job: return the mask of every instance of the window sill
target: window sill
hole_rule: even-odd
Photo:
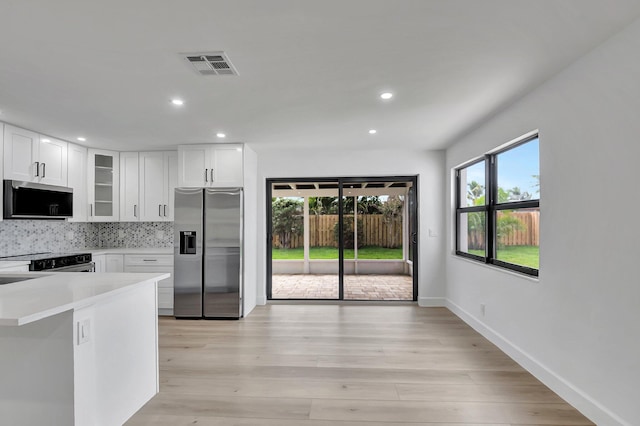
[[[504,273],[512,276],[524,279],[529,281],[539,283],[539,276],[537,277],[522,273],[495,265],[489,264],[479,261],[468,258],[458,255],[454,252],[450,254],[453,258],[492,270],[498,272]]]

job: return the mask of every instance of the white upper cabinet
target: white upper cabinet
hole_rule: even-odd
[[[182,145],[178,147],[178,187],[243,187],[243,151],[242,144],[217,144],[215,145]]]
[[[140,203],[141,209],[140,216],[140,220],[145,221],[173,221],[174,199],[173,193],[176,186],[177,176],[177,152],[141,152],[139,157],[140,195]]]
[[[179,171],[178,182],[178,187],[203,187],[208,184],[208,178],[206,177],[210,168],[210,146],[206,145],[183,145],[178,147],[178,167]]]
[[[87,198],[87,148],[73,144],[68,144],[68,186],[73,189],[73,217],[68,219],[71,222],[87,222],[87,216],[88,207]]]
[[[140,220],[139,186],[139,154],[136,152],[120,152],[120,221],[126,222],[129,221],[136,221]]]
[[[62,186],[67,186],[67,165],[68,143],[54,138],[40,135],[36,133],[9,125],[5,125],[4,132],[4,178],[8,179],[40,183]]]
[[[88,217],[90,222],[119,222],[119,153],[117,152],[102,150],[88,149],[88,166],[87,170],[88,176],[88,202],[89,212]]]
[[[39,136],[37,133],[22,129],[9,125],[5,125],[4,134],[4,178],[9,179],[33,182],[36,178],[36,171],[39,175],[39,167],[36,168],[36,159],[35,150],[39,143]]]
[[[37,156],[41,171],[39,183],[63,186],[67,187],[68,181],[68,143],[54,138],[40,136],[37,152]]]

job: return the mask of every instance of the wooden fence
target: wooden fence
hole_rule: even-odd
[[[499,243],[508,246],[539,246],[539,211],[515,211],[510,214],[522,223],[522,229],[515,229],[503,237]],[[479,248],[484,247],[485,242],[484,237],[484,232],[479,230],[477,231],[469,231],[469,248]],[[501,213],[498,211],[498,219]]]
[[[362,215],[358,215],[358,226],[362,227],[359,240],[359,246],[402,247],[402,220],[401,218],[388,222],[384,220],[384,216],[380,214],[366,214]],[[337,247],[338,245],[335,236],[334,229],[338,221],[338,215],[309,215],[309,229],[310,247]],[[290,248],[304,247],[304,237],[302,234],[298,236],[291,236]],[[273,247],[277,248],[280,247],[279,236],[273,235]]]

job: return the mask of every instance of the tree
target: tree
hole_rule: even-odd
[[[532,175],[532,176],[535,180],[535,182],[533,186],[536,188],[536,194],[539,194],[540,192],[540,176],[539,174],[537,175]]]
[[[474,180],[468,184],[469,190],[468,188],[467,197],[472,203],[472,205],[477,205],[475,200],[477,200],[484,195],[484,186],[479,184],[477,181]]]
[[[505,247],[506,238],[510,235],[517,230],[522,230],[526,229],[526,228],[522,221],[515,216],[512,211],[503,210],[498,213],[497,219],[496,230],[498,247],[501,248]]]
[[[337,197],[309,197],[309,207],[310,213],[317,215],[328,214],[336,214],[338,208],[337,201]]]
[[[292,236],[298,236],[302,234],[303,228],[303,217],[302,210],[303,204],[301,200],[292,198],[279,198],[272,198],[272,232],[279,237],[280,248],[291,248],[291,242]]]
[[[344,222],[344,249],[353,249],[355,245],[354,232],[354,223],[353,216],[346,216],[343,218]],[[358,248],[363,247],[364,243],[364,239],[363,224],[361,219],[358,219]],[[334,226],[334,236],[337,247],[339,240],[339,222],[336,222]]]
[[[378,196],[359,196],[358,199],[358,214],[379,214],[382,206],[382,202],[380,200]]]
[[[387,248],[395,248],[401,246],[401,241],[396,241],[396,236],[394,230],[397,223],[402,221],[402,213],[404,204],[404,200],[397,196],[389,196],[384,204],[382,204],[380,210],[383,216],[383,220],[387,226],[388,239]]]
[[[527,200],[531,199],[531,194],[530,194],[526,191],[523,193],[520,188],[516,186],[516,187],[512,188],[507,191],[508,195],[508,201],[520,201]]]
[[[473,250],[484,250],[485,246],[485,241],[481,237],[485,232],[485,212],[470,212],[467,216],[468,240],[468,249]]]

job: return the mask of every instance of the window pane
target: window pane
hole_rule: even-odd
[[[467,167],[459,170],[459,186],[458,190],[459,204],[460,207],[467,207],[481,205],[485,205],[485,160]]]
[[[539,140],[537,138],[497,155],[497,167],[498,203],[504,203],[527,200],[535,200],[540,199],[539,168]]]
[[[470,212],[468,213],[460,213],[458,223],[458,250],[464,252],[480,256],[485,257],[486,239],[486,212]]]
[[[496,218],[496,258],[502,261],[522,266],[539,269],[539,222],[540,212],[539,208],[532,208],[530,209],[504,210],[497,211]]]

